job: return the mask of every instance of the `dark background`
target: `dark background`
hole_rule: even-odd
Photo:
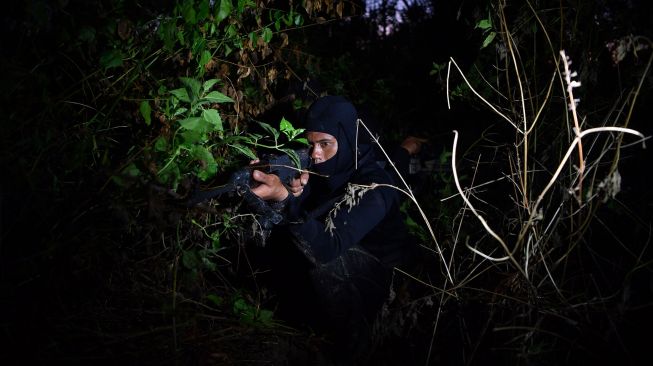
[[[274,297],[252,283],[243,263],[197,274],[182,265],[183,256],[169,244],[175,237],[196,235],[179,222],[189,212],[161,201],[145,184],[126,193],[108,182],[134,146],[144,145],[144,128],[131,126],[138,112],[119,108],[110,110],[130,127],[106,132],[94,125],[93,101],[112,103],[101,97],[104,84],[74,84],[87,75],[92,82],[105,44],[98,42],[93,50],[78,41],[75,30],[108,23],[118,4],[133,19],[152,19],[172,8],[174,2],[53,2],[33,0],[10,5],[2,14],[1,62],[2,167],[0,269],[0,341],[2,364],[265,364],[317,364],[313,344],[321,338],[305,329],[251,326],[234,314],[233,305],[239,297],[265,308],[274,308]],[[427,357],[431,364],[643,364],[648,355],[653,299],[651,236],[650,150],[636,144],[623,149],[619,169],[622,179],[620,192],[606,204],[584,212],[592,223],[569,220],[575,210],[565,211],[548,248],[559,255],[574,243],[564,267],[555,269],[562,296],[549,283],[530,291],[509,266],[490,266],[438,310],[439,292],[408,282],[408,298],[387,322],[374,364],[425,364]],[[320,61],[298,69],[302,75],[276,84],[274,94],[279,101],[292,92],[310,99],[314,95],[302,87],[306,81],[316,93],[345,94],[359,107],[362,117],[376,127],[385,146],[392,147],[409,133],[429,139],[421,158],[434,159],[451,150],[454,129],[460,133],[458,165],[463,175],[482,183],[509,171],[506,162],[514,151],[515,131],[467,90],[446,105],[446,64],[451,56],[485,96],[505,107],[505,100],[486,87],[478,75],[492,75],[502,65],[497,41],[482,49],[486,34],[475,25],[489,16],[496,21],[498,4],[490,1],[433,1],[355,2],[349,17],[296,31],[294,38],[300,49]],[[582,83],[576,94],[588,127],[622,124],[630,105],[624,101],[647,71],[628,126],[650,137],[651,73],[646,68],[651,52],[650,44],[615,64],[607,44],[631,35],[652,38],[650,1],[615,1],[533,2],[549,28],[556,46],[567,51]],[[520,56],[534,90],[542,94],[555,68],[542,33],[523,30],[538,26],[524,4],[508,2],[504,11],[520,43]],[[452,244],[462,200],[439,201],[452,186],[450,181],[422,176],[411,180],[444,246]],[[556,92],[551,106],[542,117],[537,149],[543,169],[553,169],[566,138],[565,101]],[[514,239],[515,203],[505,197],[515,193],[509,183],[478,192],[489,221],[509,239]],[[275,123],[281,115],[301,124],[290,103],[281,103],[254,117]],[[474,242],[488,240],[483,228],[470,216],[462,230]],[[473,256],[461,247],[457,261],[462,274]],[[243,260],[240,243],[223,252],[229,258]],[[97,143],[111,146],[108,158],[94,155]],[[440,273],[425,271],[435,287],[441,286]],[[464,85],[459,75],[452,71],[451,86]],[[443,70],[433,73],[434,64],[445,65]],[[599,157],[587,144],[588,157]],[[208,301],[209,294],[228,300]],[[555,195],[564,196],[564,189],[557,187]],[[439,328],[432,339],[435,320]],[[637,139],[626,136],[626,145]],[[533,184],[543,188],[545,179]]]

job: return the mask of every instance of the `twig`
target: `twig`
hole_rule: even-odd
[[[374,141],[379,147],[386,159],[391,165],[399,177],[406,188],[406,190],[404,190],[392,185],[378,184],[374,184],[377,186],[386,186],[397,189],[408,196],[415,204],[427,227],[436,247],[437,251],[441,258],[451,284],[455,286],[452,276],[443,253],[439,245],[433,230],[427,217],[418,202],[409,186],[399,172],[394,163],[390,158],[379,142],[377,137],[373,135],[369,129],[360,118],[356,121],[363,126]]]
[[[569,108],[572,114],[574,125],[574,132],[577,137],[581,134],[581,129],[578,120],[576,106],[579,100],[574,98],[573,92],[573,88],[581,86],[580,82],[572,80],[572,78],[577,76],[577,72],[572,72],[569,67],[571,61],[563,49],[560,52],[564,67],[564,74],[567,87],[567,92],[569,99]],[[578,140],[579,165],[578,170],[578,184],[576,189],[578,190],[577,200],[580,204],[582,201],[582,185],[584,176],[585,164],[583,153],[582,141]]]
[[[499,242],[508,256],[505,258],[493,258],[482,253],[476,250],[473,251],[487,259],[495,261],[503,261],[510,259],[516,267],[522,274],[525,278],[529,278],[527,275],[513,256],[507,245],[489,226],[484,218],[479,214],[465,195],[464,195],[458,178],[456,166],[456,152],[457,148],[458,132],[454,130],[454,140],[452,150],[452,168],[454,180],[457,188],[461,196],[472,212],[479,220],[489,234]]]
[[[465,82],[473,93],[486,104],[496,113],[504,119],[514,127],[518,131],[523,134],[524,132],[512,121],[506,116],[500,112],[490,103],[484,98],[474,89],[466,78],[464,74],[452,57],[450,59],[450,63],[453,63],[456,68],[459,72]],[[449,96],[448,89],[447,91],[447,99]],[[449,101],[448,102],[448,106],[450,106]],[[447,84],[448,86],[448,79]]]

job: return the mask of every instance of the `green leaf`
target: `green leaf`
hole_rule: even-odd
[[[203,90],[205,93],[209,91],[214,85],[220,81],[219,79],[209,79],[203,83]]]
[[[308,140],[305,138],[298,138],[294,140],[294,141],[307,145],[309,145]]]
[[[258,314],[257,320],[258,319],[262,325],[268,326],[272,325],[273,316],[273,312],[270,310],[265,309],[261,309]]]
[[[233,99],[220,92],[217,91],[213,91],[209,93],[202,99],[209,100],[210,102],[217,103],[233,103],[234,101]]]
[[[213,109],[207,109],[202,112],[202,118],[206,121],[212,126],[213,126],[213,131],[223,131],[223,127],[221,118],[217,110]]]
[[[191,103],[195,101],[199,96],[200,95],[201,83],[197,80],[193,78],[184,77],[180,77],[181,82],[185,85],[189,95]]]
[[[296,151],[293,150],[293,149],[287,148],[280,149],[289,156],[293,163],[297,168],[301,169],[301,164],[299,156]]]
[[[248,316],[252,318],[253,321],[253,315],[254,311],[251,309],[253,308],[241,295],[237,295],[233,302],[233,312],[238,315],[241,315],[241,317],[244,315],[250,315]]]
[[[182,258],[182,264],[188,269],[195,269],[199,266],[200,262],[199,258],[196,252],[192,251],[183,251]]]
[[[439,73],[443,70],[445,69],[446,65],[445,63],[439,64],[438,64],[434,62],[432,64],[432,69],[429,74],[429,75],[433,75]]]
[[[274,137],[275,142],[277,141],[280,135],[279,131],[277,130],[273,127],[266,123],[262,122],[258,122],[264,129]]]
[[[204,123],[204,119],[200,117],[190,117],[179,121],[180,125],[184,128],[188,130],[195,131],[201,131],[204,126],[203,121]]]
[[[269,43],[272,39],[273,35],[273,33],[271,29],[267,27],[265,27],[262,32],[262,37],[265,43]]]
[[[283,117],[280,123],[280,129],[288,138],[291,142],[297,136],[304,132],[306,130],[304,129],[295,129],[289,121],[288,121],[284,118]]]
[[[175,89],[170,91],[170,93],[178,99],[183,102],[190,103],[190,98],[188,93],[186,89],[184,88],[178,88],[180,89]]]
[[[160,136],[155,140],[154,145],[155,152],[156,151],[163,152],[167,150],[168,144],[167,140],[164,137]]]
[[[239,15],[242,15],[243,11],[248,7],[256,7],[256,5],[253,1],[249,0],[238,0],[238,11]]]
[[[256,33],[254,32],[250,32],[248,36],[249,36],[249,39],[252,45],[255,46],[257,42],[258,37]]]
[[[179,167],[176,162],[172,162],[163,168],[159,173],[158,178],[160,182],[171,185],[174,190],[177,186],[181,177],[181,173]]]
[[[192,53],[193,54],[195,59],[201,58],[206,48],[206,41],[204,37],[196,32],[193,32],[193,36],[191,49]]]
[[[283,117],[282,118],[280,122],[280,130],[285,133],[287,134],[292,132],[295,130],[291,123]]]
[[[140,169],[133,163],[130,163],[125,169],[124,167],[123,174],[124,174],[130,177],[136,177],[140,175],[141,173]]]
[[[476,24],[475,28],[478,28],[484,30],[490,29],[492,26],[491,19],[482,19]]]
[[[176,30],[176,32],[175,34],[178,42],[183,46],[187,45],[186,44],[186,40],[184,37],[184,32],[181,30]]]
[[[184,107],[182,107],[177,109],[176,109],[173,114],[173,116],[177,116],[182,114],[186,112],[188,109]]]
[[[107,69],[114,68],[122,66],[123,60],[123,55],[121,51],[117,49],[113,49],[106,52],[101,56],[100,60],[100,64],[105,70]]]
[[[304,21],[303,17],[299,14],[297,14],[294,19],[294,24],[295,26],[299,26],[303,25]]]
[[[491,32],[485,39],[481,47],[482,48],[484,48],[488,46],[494,39],[496,35],[496,32]]]
[[[162,39],[164,44],[164,48],[169,51],[173,51],[176,41],[178,30],[175,23],[175,19],[170,19],[162,23],[158,31],[158,34],[161,40]]]
[[[210,7],[209,0],[203,0],[199,3],[199,7],[198,11],[197,16],[198,21],[202,21],[208,17]]]
[[[212,56],[210,52],[206,50],[204,50],[201,54],[200,60],[198,62],[200,68],[202,68],[211,60]]]
[[[210,294],[206,296],[207,299],[217,306],[222,306],[224,303],[224,298],[219,296],[215,294]]]
[[[233,37],[237,36],[237,30],[235,25],[233,24],[231,24],[227,26],[225,30],[225,33],[227,37]]]
[[[140,103],[140,105],[139,109],[141,114],[145,121],[146,125],[150,126],[151,122],[151,114],[152,110],[150,105],[148,101],[145,100]]]
[[[208,141],[208,137],[205,132],[205,128],[202,128],[198,130],[186,130],[180,133],[184,142],[183,146],[191,146],[195,144],[203,144]],[[206,123],[202,119],[202,124]]]
[[[252,150],[248,147],[238,144],[229,144],[229,146],[233,148],[242,154],[246,156],[251,159],[257,159],[257,157]]]
[[[204,181],[212,177],[216,174],[217,170],[217,164],[211,152],[205,147],[195,145],[191,151],[191,155],[195,160],[199,160],[201,164],[198,171],[198,178]]]
[[[193,1],[186,1],[183,6],[182,15],[186,23],[193,25],[197,23],[197,19],[195,10],[193,6],[194,6]]]
[[[221,0],[218,9],[215,19],[218,24],[229,16],[233,8],[233,5],[231,0]]]
[[[221,249],[220,240],[220,233],[217,231],[211,235],[212,245],[212,251],[216,252],[220,250]]]

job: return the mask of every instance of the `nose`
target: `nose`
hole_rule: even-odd
[[[311,150],[311,157],[314,161],[318,162],[322,160],[323,156],[323,152],[321,148],[317,145],[314,145]]]

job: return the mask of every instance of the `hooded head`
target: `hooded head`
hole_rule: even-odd
[[[313,170],[320,174],[329,176],[326,182],[327,194],[344,186],[355,171],[356,153],[360,160],[370,152],[371,148],[368,138],[361,138],[367,133],[360,133],[357,142],[357,123],[358,115],[354,106],[346,98],[339,96],[325,96],[315,101],[307,111],[305,128],[307,132],[320,132],[329,134],[335,138],[338,146],[336,154],[328,160],[313,165]]]

